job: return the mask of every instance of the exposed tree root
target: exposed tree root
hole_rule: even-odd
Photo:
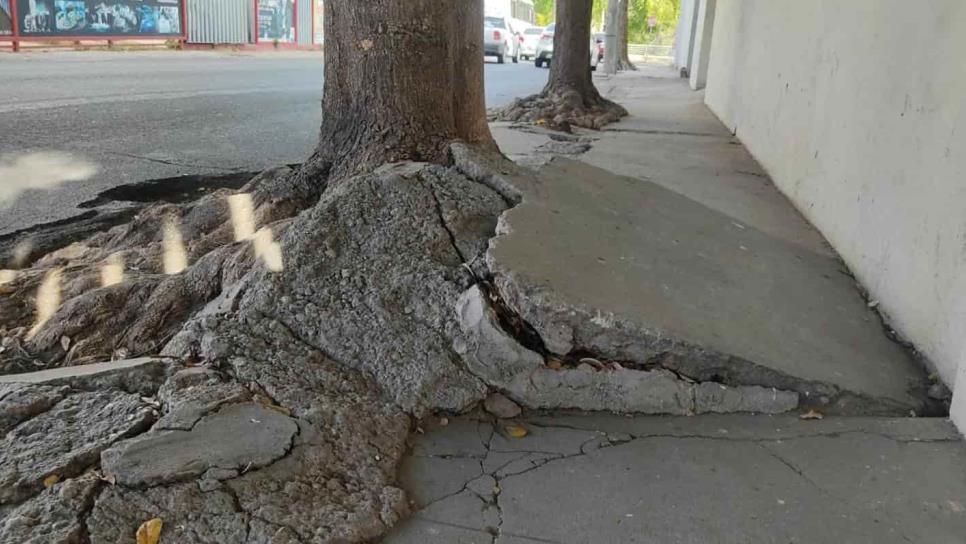
[[[492,119],[516,122],[520,121],[545,124],[550,128],[569,132],[569,127],[573,126],[597,130],[629,114],[626,109],[618,104],[600,96],[596,92],[582,93],[572,88],[564,87],[557,89],[545,90],[541,93],[518,99],[492,115]]]
[[[617,71],[637,71],[638,69],[630,60],[625,58],[626,59],[619,59],[617,63]]]
[[[0,286],[0,374],[6,374],[108,359],[155,353],[180,329],[184,321],[205,304],[240,279],[257,262],[250,242],[236,243],[226,197],[235,192],[222,189],[187,204],[157,204],[148,207],[128,223],[97,234],[40,258],[27,269],[15,271],[15,279]],[[282,167],[257,176],[241,190],[252,195],[255,225],[271,227],[277,236],[288,226],[286,220],[314,202],[291,184],[292,170]],[[173,221],[179,228],[188,267],[181,274],[164,274],[164,224]],[[52,291],[60,294],[56,312],[43,323],[38,323],[36,296],[41,286],[53,271],[59,271],[59,283]],[[123,281],[105,282],[105,267],[119,262]]]

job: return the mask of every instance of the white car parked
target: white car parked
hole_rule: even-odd
[[[553,55],[553,47],[555,24],[551,24],[545,28],[541,35],[536,48],[535,59],[535,66],[541,68],[545,65],[549,66]],[[591,70],[596,70],[599,62],[598,49],[598,45],[592,35],[588,44]]]
[[[503,64],[508,56],[515,63],[519,62],[519,45],[517,37],[506,20],[501,17],[484,17],[484,56],[495,56],[498,63]]]
[[[542,27],[532,27],[523,31],[523,40],[520,49],[520,55],[523,60],[531,60],[535,59],[538,44],[541,36],[545,31]]]

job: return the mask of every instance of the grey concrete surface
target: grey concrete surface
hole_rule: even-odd
[[[96,363],[79,366],[72,366],[20,374],[0,375],[0,384],[57,384],[76,378],[90,377],[107,373],[117,373],[147,365],[163,367],[165,363],[164,359],[146,357],[133,359]]]
[[[299,52],[284,53],[166,52],[79,52],[0,54],[0,156],[40,150],[63,151],[96,164],[100,171],[91,178],[53,190],[29,192],[0,214],[0,235],[41,222],[59,220],[78,213],[74,206],[111,187],[132,182],[191,174],[208,174],[256,170],[303,161],[313,149],[321,119],[322,54]],[[498,65],[488,61],[485,68],[487,102],[493,107],[541,89],[548,71],[535,69],[531,63]]]
[[[523,204],[503,214],[498,238],[492,239],[487,261],[505,298],[540,334],[549,351],[562,356],[580,348],[619,361],[657,363],[695,379],[735,385],[758,385],[800,392],[804,404],[815,404],[849,414],[902,414],[925,408],[925,372],[910,355],[885,335],[879,318],[866,304],[854,280],[821,237],[782,196],[749,154],[697,100],[684,82],[643,73],[597,81],[604,91],[625,105],[632,115],[599,133],[580,133],[595,140],[590,151],[571,159],[556,159],[541,169]],[[519,131],[506,139],[516,156],[546,144],[547,136]],[[497,135],[515,130],[501,126]]]
[[[793,416],[722,416],[629,418],[605,415],[531,416],[517,423],[530,432],[522,439],[505,438],[504,423],[483,419],[460,419],[417,436],[401,474],[402,485],[410,494],[416,513],[384,540],[387,544],[446,543],[570,543],[880,543],[905,542],[960,543],[966,528],[966,447],[949,421],[937,419],[828,418],[820,421],[802,421]]]
[[[598,79],[597,83],[603,93],[627,107],[632,115],[594,135],[599,141],[581,160],[619,174],[653,182],[682,194],[768,233],[816,252],[832,255],[833,251],[818,231],[814,229],[774,185],[760,165],[704,104],[704,91],[692,92],[672,68],[644,66],[639,73],[622,73],[616,78]]]

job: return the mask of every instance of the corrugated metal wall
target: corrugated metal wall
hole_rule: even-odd
[[[249,0],[187,0],[187,42],[192,43],[217,44],[244,44],[253,42],[254,10],[253,2]]]
[[[296,0],[297,26],[297,41],[298,45],[312,45],[312,21],[313,13],[312,8],[313,0]]]

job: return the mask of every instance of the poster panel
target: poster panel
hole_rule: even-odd
[[[12,35],[13,24],[12,12],[10,4],[10,0],[0,0],[0,35]]]
[[[258,41],[265,42],[295,43],[295,0],[257,0],[258,34]]]
[[[99,36],[178,36],[182,35],[181,22],[181,0],[16,0],[20,22],[20,34],[26,36],[69,36],[74,37]]]

